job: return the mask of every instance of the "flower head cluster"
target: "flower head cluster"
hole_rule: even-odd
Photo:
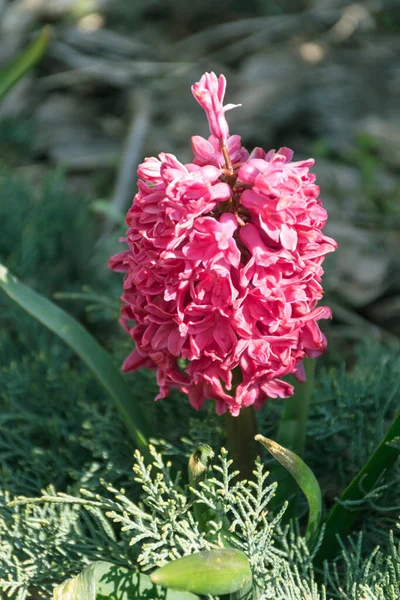
[[[228,410],[236,416],[244,406],[259,408],[267,398],[291,396],[294,388],[281,378],[292,373],[303,379],[302,358],[318,356],[325,349],[326,341],[316,321],[330,317],[330,308],[316,306],[323,294],[321,285],[322,263],[326,254],[335,250],[337,242],[321,234],[328,215],[318,199],[319,189],[310,170],[314,159],[292,162],[292,151],[287,148],[267,152],[256,147],[250,155],[241,145],[240,136],[230,134],[224,113],[233,105],[223,106],[226,79],[207,72],[192,88],[193,95],[206,112],[211,132],[209,139],[192,137],[193,162],[183,165],[174,155],[161,153],[158,158],[148,158],[138,168],[138,192],[127,215],[127,249],[110,260],[110,268],[125,273],[121,322],[135,342],[135,348],[124,362],[123,370],[130,371],[143,367],[156,368],[160,392],[156,399],[166,397],[172,387],[188,394],[192,406],[199,410],[205,399],[215,400],[218,415]]]

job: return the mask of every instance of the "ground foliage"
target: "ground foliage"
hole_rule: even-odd
[[[3,592],[21,600],[35,592],[47,597],[53,582],[59,582],[92,560],[103,559],[127,566],[149,569],[174,557],[219,544],[220,526],[228,516],[233,522],[235,545],[248,553],[263,598],[340,598],[378,600],[399,597],[400,566],[397,494],[400,472],[398,465],[362,503],[364,519],[360,519],[361,534],[343,542],[343,555],[324,574],[313,574],[309,552],[301,535],[302,523],[284,529],[277,514],[268,513],[268,503],[275,486],[261,462],[257,463],[255,483],[247,485],[230,480],[228,458],[223,451],[198,497],[218,514],[207,534],[198,533],[192,509],[196,499],[186,486],[186,461],[197,442],[209,442],[218,453],[224,442],[223,429],[210,408],[195,416],[181,395],[154,404],[156,385],[152,373],[137,373],[130,377],[133,398],[144,405],[154,427],[154,435],[165,438],[155,445],[151,470],[136,453],[133,476],[131,471],[132,449],[116,410],[89,372],[64,345],[6,299],[1,296],[0,439],[1,490],[0,513],[0,579]],[[37,289],[51,296],[55,292],[82,292],[79,302],[69,297],[68,308],[97,331],[120,360],[127,353],[126,341],[115,326],[113,313],[98,299],[96,320],[90,317],[93,299],[104,297],[111,307],[115,302],[113,278],[97,278],[99,256],[92,258],[95,232],[83,199],[68,195],[63,178],[58,174],[32,189],[26,181],[3,171],[0,204],[4,235],[0,248],[1,259]],[[380,441],[397,409],[399,366],[395,350],[371,344],[354,348],[351,363],[319,367],[309,423],[307,460],[322,484],[327,509]],[[273,437],[275,424],[282,406],[279,401],[270,402],[258,415],[260,431]],[[21,496],[40,500],[9,502]]]
[[[1,531],[1,584],[4,590],[13,593],[16,598],[27,598],[32,586],[45,597],[51,587],[50,582],[63,580],[69,573],[78,571],[88,562],[101,558],[129,568],[137,564],[146,570],[183,555],[221,545],[220,533],[226,516],[232,521],[230,543],[247,553],[252,567],[254,579],[263,599],[274,598],[278,600],[305,598],[320,600],[338,598],[379,600],[397,598],[399,593],[400,547],[392,534],[388,534],[387,547],[382,551],[377,547],[368,555],[363,548],[362,533],[343,544],[342,554],[333,564],[325,565],[324,574],[314,573],[310,554],[295,525],[284,528],[280,527],[280,515],[268,514],[268,504],[276,486],[268,483],[268,474],[260,461],[255,464],[255,480],[250,484],[235,480],[226,452],[222,451],[210,475],[195,496],[171,472],[170,465],[154,447],[152,451],[153,465],[146,465],[139,453],[135,453],[134,480],[143,491],[140,501],[134,503],[124,490],[105,482],[103,491],[98,494],[82,489],[77,496],[67,493],[56,493],[53,487],[44,490],[41,499],[17,499],[7,506],[8,496],[3,496]],[[200,533],[191,508],[196,499],[214,510],[214,520],[206,533]]]

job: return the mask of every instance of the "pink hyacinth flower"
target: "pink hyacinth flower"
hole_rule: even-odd
[[[138,168],[138,190],[127,216],[126,249],[110,260],[110,268],[125,273],[120,322],[136,345],[123,364],[123,370],[130,371],[145,367],[155,369],[160,392],[156,399],[165,398],[172,387],[186,393],[194,409],[200,409],[206,399],[214,401],[217,413],[229,412],[237,416],[247,405],[259,409],[267,398],[284,398],[293,394],[293,387],[282,378],[290,374],[304,382],[303,358],[321,355],[327,345],[317,321],[331,317],[330,308],[316,306],[323,295],[321,281],[324,256],[336,249],[336,242],[321,233],[328,217],[319,198],[319,189],[310,170],[314,159],[292,162],[293,152],[288,148],[266,151],[256,147],[250,154],[241,144],[240,136],[230,134],[224,113],[234,105],[223,105],[226,83],[225,77],[206,72],[192,88],[193,95],[206,112],[211,134],[208,140],[196,135],[192,138],[193,162],[183,165],[174,155],[161,153],[158,158],[148,158]]]

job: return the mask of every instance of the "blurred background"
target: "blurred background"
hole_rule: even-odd
[[[228,80],[227,101],[244,105],[229,114],[230,132],[240,134],[247,149],[259,145],[267,149],[288,146],[294,149],[296,159],[315,156],[317,180],[330,218],[325,232],[339,241],[339,250],[326,261],[325,289],[335,317],[330,333],[340,353],[349,344],[369,336],[379,341],[395,341],[400,332],[400,189],[398,176],[400,165],[400,2],[396,0],[373,0],[355,3],[342,0],[191,0],[0,0],[0,67],[16,55],[47,24],[52,24],[52,38],[44,60],[24,77],[0,105],[0,213],[2,234],[0,257],[20,276],[46,293],[83,291],[89,302],[90,288],[118,299],[121,282],[106,270],[106,258],[118,248],[117,238],[123,231],[122,220],[135,192],[136,166],[145,157],[163,151],[175,153],[183,161],[191,160],[190,135],[208,135],[206,119],[189,91],[205,70],[225,74]],[[118,305],[108,304],[113,319],[117,317]]]
[[[329,504],[359,470],[382,437],[399,406],[395,392],[399,378],[394,356],[398,354],[400,330],[400,4],[399,0],[372,0],[354,3],[344,0],[190,0],[0,0],[0,69],[16,56],[49,25],[53,31],[44,58],[0,101],[0,261],[26,283],[55,301],[84,324],[120,364],[131,350],[131,340],[118,325],[122,276],[107,270],[107,259],[121,248],[117,239],[125,234],[124,217],[136,190],[136,168],[143,158],[163,151],[175,153],[183,162],[191,160],[190,136],[208,135],[206,116],[191,96],[190,87],[206,70],[225,74],[228,80],[227,102],[243,104],[228,115],[231,133],[241,134],[245,147],[293,147],[296,159],[315,157],[317,180],[330,218],[325,232],[339,241],[339,249],[324,262],[326,302],[333,310],[333,321],[322,325],[329,338],[328,350],[318,363],[317,386],[309,424],[307,460],[321,482]],[[132,490],[131,462],[132,450],[122,422],[109,398],[73,351],[0,292],[0,479],[8,494],[35,496],[51,482],[59,489],[99,489],[101,478]],[[127,376],[134,400],[144,405],[154,435],[181,444],[182,431],[194,442],[207,440],[216,449],[224,435],[220,424],[217,428],[211,402],[198,418],[181,395],[173,393],[173,401],[153,403],[158,390],[153,374],[144,370]],[[273,437],[282,402],[269,402],[260,416],[263,431]],[[387,532],[398,516],[384,511],[374,533]],[[397,478],[386,505],[398,505]],[[389,354],[382,347],[395,346]]]

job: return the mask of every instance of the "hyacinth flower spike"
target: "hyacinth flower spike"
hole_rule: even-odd
[[[225,77],[206,72],[192,88],[193,96],[205,111],[211,131],[209,139],[192,137],[193,161],[183,165],[174,155],[161,153],[158,158],[148,158],[138,168],[138,190],[127,216],[127,249],[110,260],[110,267],[125,274],[121,322],[136,344],[122,367],[128,372],[145,366],[156,369],[160,392],[157,399],[167,396],[171,388],[177,388],[187,394],[193,407],[199,410],[206,399],[214,400],[218,415],[227,411],[237,416],[244,407],[260,408],[267,398],[291,396],[294,388],[281,378],[291,373],[303,378],[302,359],[316,356],[325,351],[326,341],[316,321],[330,317],[330,308],[316,306],[323,294],[321,283],[322,263],[326,254],[335,250],[336,242],[322,233],[327,216],[318,195],[319,189],[310,170],[314,159],[292,162],[293,152],[287,148],[268,152],[256,147],[250,155],[242,146],[239,135],[230,136],[225,112],[235,105],[223,105],[226,83]]]
[[[198,411],[207,399],[215,402],[216,413],[237,416],[248,406],[258,410],[268,398],[287,398],[293,394],[293,386],[282,378],[291,374],[304,381],[303,358],[320,356],[327,345],[317,321],[331,317],[330,308],[316,305],[323,295],[321,280],[325,255],[336,250],[337,242],[321,233],[327,219],[311,169],[314,159],[293,161],[293,152],[288,148],[266,151],[256,147],[250,154],[241,144],[240,135],[230,135],[225,113],[235,105],[224,105],[225,77],[206,72],[192,87],[193,96],[205,111],[211,134],[207,139],[197,136],[192,137],[193,161],[184,165],[174,155],[165,153],[146,159],[138,168],[138,190],[126,218],[128,229],[124,241],[128,248],[112,258],[110,268],[125,273],[120,321],[136,345],[123,364],[123,370],[132,371],[144,367],[155,369],[160,390],[156,400],[167,397],[172,387],[186,393],[192,406]]]

